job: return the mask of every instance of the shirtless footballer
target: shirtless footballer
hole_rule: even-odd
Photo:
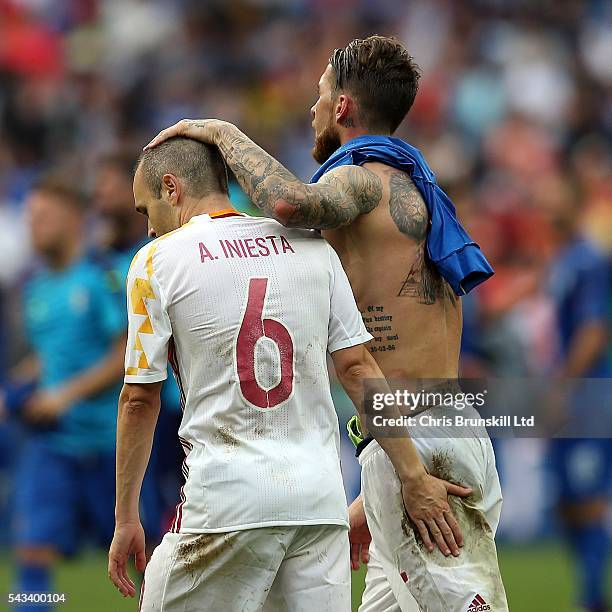
[[[386,378],[424,379],[457,378],[462,321],[460,300],[427,257],[426,244],[430,222],[425,202],[408,174],[378,161],[329,169],[314,185],[302,182],[232,124],[217,120],[184,120],[163,131],[147,147],[152,147],[177,134],[215,145],[245,192],[265,214],[288,227],[319,228],[338,254],[348,276],[360,310],[366,322],[370,312],[382,313],[392,330],[370,342],[369,347]],[[444,611],[508,610],[498,565],[494,537],[499,519],[502,498],[492,446],[485,432],[454,439],[442,430],[438,437],[429,429],[427,434],[412,429],[411,436],[423,463],[432,475],[439,471],[439,457],[445,458],[445,478],[473,489],[465,500],[449,495],[448,502],[429,521],[416,520],[402,503],[402,485],[389,460],[375,440],[359,456],[362,467],[362,494],[350,507],[353,566],[357,565],[359,548],[365,561],[369,538],[365,517],[372,537],[362,612],[403,610]],[[396,39],[374,36],[335,51],[318,84],[318,99],[311,111],[315,135],[314,158],[323,165],[341,146],[359,137],[370,135],[389,136],[395,131],[411,107],[417,91],[419,71],[404,47]],[[457,515],[465,541],[461,554],[451,529],[452,511]],[[386,335],[396,337],[389,348]]]

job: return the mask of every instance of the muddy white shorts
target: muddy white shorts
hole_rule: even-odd
[[[370,442],[358,458],[362,467],[362,492],[366,514],[373,541],[360,612],[502,612],[508,610],[505,593],[499,570],[494,537],[499,522],[502,500],[501,490],[490,439],[482,432],[483,437],[469,436],[469,432],[463,437],[428,437],[437,434],[428,428],[426,437],[416,437],[419,431],[411,430],[413,441],[422,460],[431,474],[457,484],[472,487],[473,493],[466,499],[450,496],[449,500],[464,537],[464,545],[458,557],[445,557],[438,549],[428,552],[404,511],[399,480],[388,457],[375,441]]]
[[[269,527],[223,533],[199,534],[166,534],[147,565],[141,596],[140,610],[144,612],[252,612],[256,611],[273,612],[350,612],[351,604],[348,532],[344,527],[332,525],[317,526]]]

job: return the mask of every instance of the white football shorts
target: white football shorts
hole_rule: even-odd
[[[468,498],[449,497],[451,508],[462,530],[464,545],[458,557],[445,557],[437,547],[429,554],[404,510],[400,482],[389,459],[376,441],[371,441],[358,458],[362,467],[362,491],[365,511],[372,537],[371,555],[360,612],[504,612],[509,610],[499,569],[494,538],[500,517],[502,498],[492,445],[485,431],[464,432],[464,437],[448,437],[448,432],[440,432],[441,438],[429,426],[426,431],[411,430],[411,435],[420,457],[431,474],[457,484],[471,487],[474,491]]]
[[[259,612],[349,612],[351,607],[350,574],[348,533],[345,527],[333,525],[316,526],[267,527],[223,533],[189,534],[167,533],[154,552],[145,572],[140,607],[143,612]]]

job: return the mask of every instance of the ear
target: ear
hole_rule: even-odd
[[[149,237],[153,239],[157,237],[157,234],[151,223],[150,219],[148,219],[147,228],[147,233]]]
[[[163,174],[161,192],[162,199],[169,203],[170,205],[175,206],[177,205],[182,194],[181,184],[175,175],[171,174]]]
[[[351,99],[345,94],[340,94],[337,100],[335,107],[335,118],[337,123],[341,125],[345,124],[347,117],[349,117],[352,104]]]

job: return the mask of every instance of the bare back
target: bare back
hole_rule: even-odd
[[[371,163],[363,166],[380,177],[383,188],[381,203],[369,213],[360,215],[349,225],[337,229],[327,230],[322,233],[337,252],[350,280],[355,297],[367,328],[375,338],[367,345],[387,378],[452,378],[457,376],[462,323],[461,304],[450,287],[426,256],[426,235],[429,221],[427,208],[420,194],[407,174],[380,163]]]

